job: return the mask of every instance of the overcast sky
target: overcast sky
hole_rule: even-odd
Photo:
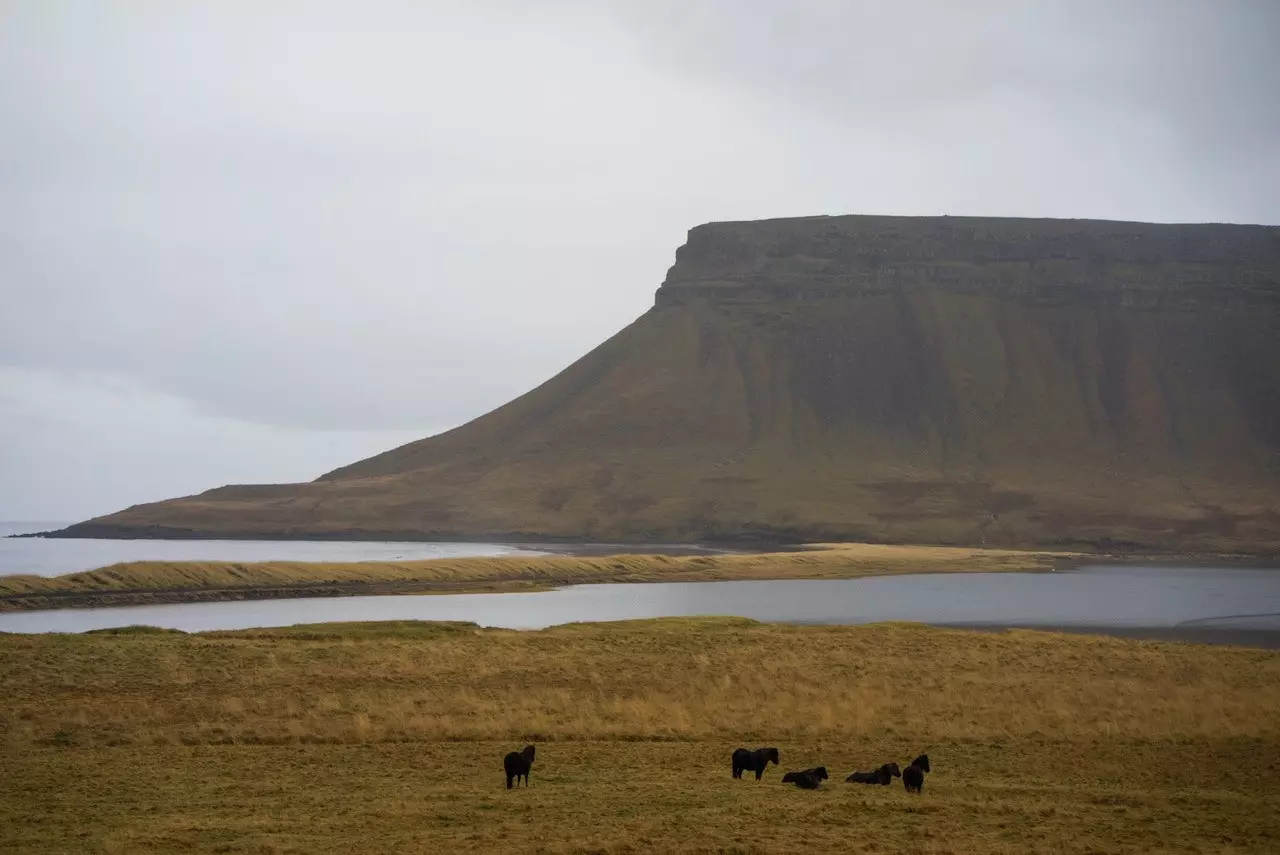
[[[72,520],[228,483],[308,480],[338,465],[467,421],[541,382],[645,311],[688,228],[703,221],[830,213],[961,214],[1280,223],[1280,4],[1272,1],[870,2],[727,0],[292,2],[281,0],[0,0],[0,519]]]

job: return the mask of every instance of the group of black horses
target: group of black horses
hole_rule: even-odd
[[[901,777],[906,791],[910,793],[921,793],[925,774],[931,771],[930,761],[927,754],[922,754],[914,759],[905,769],[901,769],[896,762],[885,763],[873,771],[863,772],[855,771],[844,780],[849,783],[889,785],[894,777]],[[779,764],[779,753],[777,748],[770,747],[751,750],[739,748],[732,753],[732,772],[735,779],[741,778],[744,772],[752,771],[759,782],[768,764]],[[802,789],[816,790],[829,776],[825,766],[784,773],[782,783],[791,783]]]
[[[901,777],[907,793],[921,793],[925,774],[931,771],[928,754],[922,754],[903,770],[894,762],[883,764],[874,771],[864,772],[855,771],[844,780],[849,783],[889,785],[894,777]],[[769,764],[779,765],[779,752],[776,747],[753,749],[738,748],[732,754],[732,777],[739,780],[744,772],[753,771],[758,782]],[[536,751],[532,744],[517,752],[510,752],[503,758],[507,789],[523,780],[526,787]],[[826,767],[819,767],[789,772],[783,776],[782,783],[791,783],[802,789],[817,790],[822,781],[829,778]]]

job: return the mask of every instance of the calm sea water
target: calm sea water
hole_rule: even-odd
[[[410,560],[451,557],[543,554],[536,551],[495,544],[351,541],[130,540],[11,538],[7,535],[53,530],[64,527],[66,522],[0,522],[0,575],[27,574],[50,576],[93,569],[119,562],[140,560],[297,561],[375,561]]]
[[[574,586],[551,592],[436,596],[382,596],[170,605],[0,614],[0,632],[68,632],[140,624],[195,631],[346,621],[403,620],[461,620],[499,628],[534,629],[576,621],[592,622],[673,616],[730,615],[779,622],[853,624],[897,620],[945,625],[1110,628],[1188,629],[1280,633],[1280,570],[1225,568],[1116,566],[1037,574],[976,574],[888,576],[852,580],[758,581]]]

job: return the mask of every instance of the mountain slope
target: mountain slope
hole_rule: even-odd
[[[767,539],[859,539],[993,545],[1128,545],[1151,550],[1280,550],[1280,227],[969,218],[818,217],[699,226],[681,248],[651,311],[539,388],[458,429],[343,467],[310,484],[226,487],[192,497],[136,507],[71,528],[79,535],[383,536],[616,540]]]

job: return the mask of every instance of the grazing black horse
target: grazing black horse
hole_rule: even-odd
[[[762,748],[751,751],[744,748],[736,749],[732,755],[733,778],[737,779],[741,778],[744,771],[751,771],[755,773],[755,779],[759,782],[768,763],[779,764],[779,753],[777,748],[770,748]]]
[[[520,778],[524,779],[525,786],[528,787],[528,776],[535,757],[535,749],[534,745],[528,745],[520,752],[510,752],[504,758],[504,767],[506,775],[506,789],[511,789],[513,785],[513,779],[518,782]]]
[[[921,793],[926,773],[931,770],[928,755],[919,755],[902,773],[904,787],[907,792]]]
[[[892,762],[883,765],[871,772],[854,772],[846,778],[846,782],[855,783],[889,785],[893,777],[900,777],[902,773],[897,764]]]
[[[816,789],[820,781],[827,780],[829,776],[826,767],[815,767],[805,770],[788,772],[783,776],[782,783],[793,783],[798,787],[805,789]],[[806,778],[810,781],[802,781],[801,778]]]

